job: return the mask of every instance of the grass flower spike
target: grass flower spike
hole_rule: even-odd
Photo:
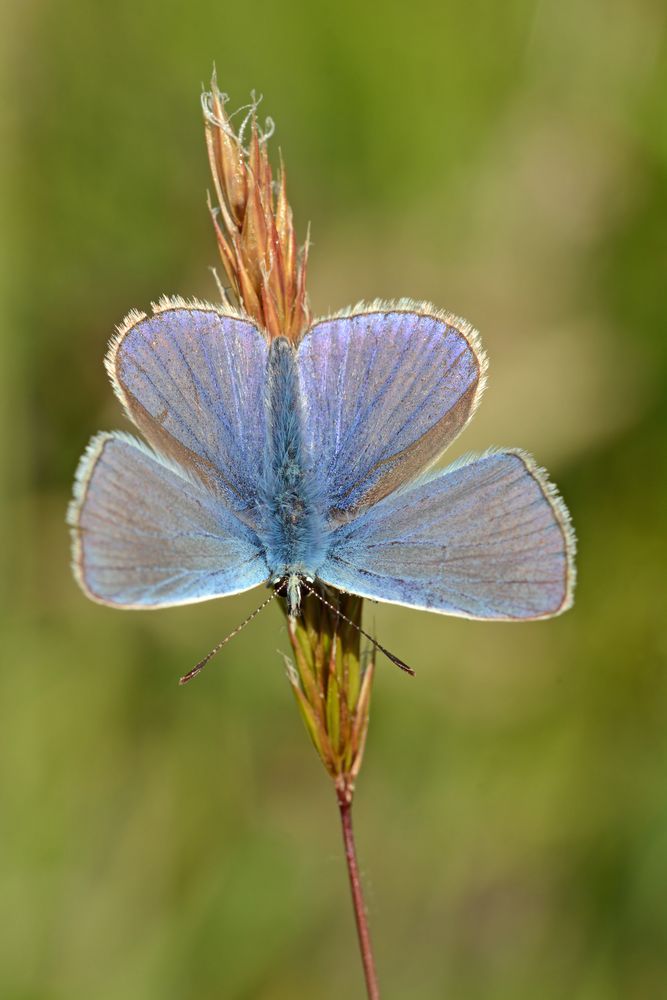
[[[219,90],[214,74],[210,91],[202,95],[206,140],[217,203],[209,205],[225,274],[240,308],[272,338],[285,337],[295,343],[310,324],[311,318],[305,286],[308,254],[308,240],[300,249],[297,245],[291,209],[287,200],[285,168],[281,161],[277,182],[274,182],[266,144],[273,130],[272,119],[267,119],[264,130],[260,128],[257,117],[258,99],[239,111],[246,113],[236,133],[226,110],[227,96]]]

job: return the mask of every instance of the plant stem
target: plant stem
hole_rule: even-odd
[[[355,843],[352,825],[351,803],[345,795],[339,793],[338,802],[341,819],[346,860],[354,908],[359,944],[366,983],[367,993],[369,1000],[379,1000],[380,994],[371,942],[366,910],[357,860]]]

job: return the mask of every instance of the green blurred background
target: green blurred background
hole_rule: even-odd
[[[200,85],[216,60],[220,84],[238,105],[257,87],[275,119],[299,231],[312,221],[311,298],[316,314],[374,296],[425,298],[469,318],[480,329],[492,361],[482,409],[451,455],[492,444],[524,446],[549,468],[570,507],[579,538],[579,584],[575,610],[552,622],[520,626],[469,622],[377,606],[366,617],[383,642],[419,669],[414,681],[380,661],[365,765],[357,792],[356,823],[381,978],[387,998],[474,1000],[656,1000],[667,997],[667,686],[666,589],[667,73],[664,4],[647,2],[340,3],[315,7],[304,0],[248,4],[36,1],[4,7],[2,318],[3,561],[0,795],[0,997],[6,1000],[180,1000],[362,996],[361,978],[332,790],[302,730],[278,653],[289,646],[278,608],[270,608],[191,688],[179,689],[175,681],[257,602],[257,593],[162,613],[120,613],[87,603],[71,581],[64,514],[77,458],[93,431],[126,426],[101,367],[106,341],[126,312],[170,292],[214,299],[216,251],[203,197],[209,183],[199,108]]]

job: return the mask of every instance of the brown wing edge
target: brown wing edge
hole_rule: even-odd
[[[97,603],[109,604],[89,589],[85,580],[83,556],[82,529],[79,522],[80,514],[85,502],[88,486],[95,467],[102,454],[107,443],[114,435],[108,432],[100,432],[91,439],[80,459],[76,470],[72,497],[67,509],[66,522],[70,529],[71,545],[71,567],[75,580],[85,596]]]
[[[577,575],[575,558],[577,547],[577,541],[570,513],[556,485],[552,483],[546,470],[538,465],[532,455],[519,448],[505,448],[492,451],[515,455],[521,460],[528,473],[538,485],[545,499],[550,506],[555,519],[560,529],[564,547],[565,565],[563,588],[564,593],[562,602],[556,610],[537,617],[536,620],[558,616],[573,606]]]

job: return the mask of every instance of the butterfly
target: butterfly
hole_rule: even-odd
[[[92,600],[120,608],[146,609],[185,604],[242,592],[261,584],[284,588],[289,614],[297,616],[303,588],[323,585],[370,599],[474,619],[533,620],[558,615],[573,603],[575,542],[568,511],[544,472],[520,449],[495,450],[461,459],[440,472],[431,468],[467,424],[480,401],[487,363],[477,334],[467,322],[424,304],[375,302],[315,322],[296,345],[281,336],[270,342],[248,317],[229,309],[181,299],[162,299],[150,315],[133,311],[119,328],[105,360],[109,376],[127,414],[145,440],[120,432],[98,434],[80,461],[68,518],[73,534],[73,566],[78,583]]]

